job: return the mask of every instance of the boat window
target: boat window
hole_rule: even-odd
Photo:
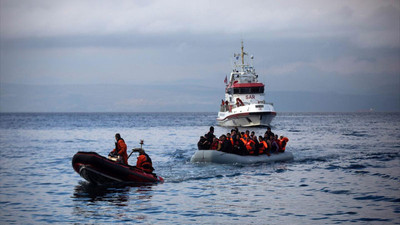
[[[233,91],[234,94],[255,94],[264,93],[264,87],[248,87],[250,88],[244,87],[246,88],[234,88]]]
[[[252,88],[251,89],[251,93],[264,93],[264,87],[254,87]]]

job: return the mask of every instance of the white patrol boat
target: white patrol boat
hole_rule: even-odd
[[[264,94],[265,86],[263,83],[258,82],[258,77],[252,65],[247,62],[245,64],[245,56],[248,56],[248,53],[244,52],[243,41],[241,43],[241,53],[237,54],[234,54],[235,59],[233,71],[231,73],[229,79],[225,78],[226,87],[225,94],[225,99],[221,105],[220,112],[219,110],[217,121],[219,126],[238,126],[242,127],[259,126],[269,126],[272,120],[276,115],[273,105],[273,103],[266,103]],[[238,61],[241,56],[241,65]],[[253,55],[249,58],[253,59]]]

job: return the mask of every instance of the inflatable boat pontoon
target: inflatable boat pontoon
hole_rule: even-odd
[[[197,150],[191,159],[191,162],[206,162],[226,164],[236,164],[234,163],[242,164],[265,163],[269,163],[279,161],[290,161],[294,158],[292,153],[286,151],[282,153],[275,154],[271,154],[271,157],[265,154],[256,156],[250,155],[240,155],[234,154],[213,150]]]

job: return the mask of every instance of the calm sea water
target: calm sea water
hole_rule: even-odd
[[[44,114],[0,114],[0,224],[72,224],[142,223],[147,224],[400,224],[400,113],[280,113],[273,122],[273,132],[290,137],[287,150],[293,152],[295,158],[293,162],[247,165],[191,164],[190,158],[197,148],[196,144],[200,136],[207,132],[210,125],[215,125],[216,113],[62,113]],[[145,139],[144,147],[152,158],[157,174],[165,178],[165,184],[119,187],[102,187],[90,185],[73,170],[71,164],[72,156],[78,151],[95,151],[105,156],[114,146],[114,136],[117,132],[121,133],[129,148],[139,147],[139,139]],[[215,134],[228,133],[226,128],[216,127]],[[265,128],[253,128],[258,135],[265,133]],[[129,161],[134,165],[136,158],[135,154]]]

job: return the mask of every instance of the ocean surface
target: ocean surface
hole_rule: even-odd
[[[3,113],[0,116],[0,224],[198,224],[400,224],[400,113],[279,113],[273,122],[272,131],[290,138],[287,149],[294,154],[294,161],[269,164],[241,165],[198,164],[190,163],[190,158],[196,150],[199,137],[207,132],[211,125],[215,126],[215,135],[226,133],[231,129],[216,126],[215,113]],[[118,131],[125,140],[129,149],[139,146],[140,139],[144,139],[144,147],[152,158],[156,173],[166,179],[164,184],[123,186],[95,186],[88,183],[73,170],[70,160],[77,151],[94,151],[106,156],[114,147],[114,136]],[[263,134],[267,128],[250,128],[258,135]],[[137,152],[128,161],[135,165]]]

